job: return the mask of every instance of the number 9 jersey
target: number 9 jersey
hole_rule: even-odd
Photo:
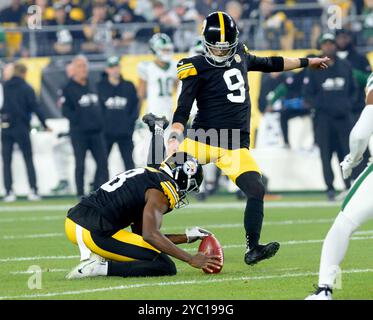
[[[206,130],[213,129],[239,129],[241,133],[241,138],[240,147],[249,147],[250,117],[251,111],[249,93],[249,88],[247,71],[276,72],[283,71],[284,65],[283,57],[258,57],[250,54],[245,44],[239,43],[236,53],[230,63],[223,63],[220,65],[213,64],[206,55],[200,55],[183,59],[177,65],[178,78],[182,81],[182,89],[178,101],[178,105],[173,118],[173,123],[178,122],[186,126],[194,100],[196,100],[198,111],[192,126],[193,129],[202,129]]]

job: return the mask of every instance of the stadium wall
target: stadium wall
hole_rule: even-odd
[[[279,141],[268,141],[268,132],[262,129],[258,130],[262,117],[259,111],[257,102],[259,94],[261,72],[249,72],[250,93],[252,105],[252,144],[257,134],[257,148],[252,152],[263,171],[269,178],[269,191],[315,191],[324,190],[321,165],[317,149],[313,148],[313,139],[310,119],[304,118],[297,118],[290,121],[289,126],[289,138],[293,147],[290,151],[279,147]],[[54,129],[53,133],[32,131],[32,141],[34,152],[34,161],[36,169],[40,193],[47,196],[58,180],[53,153],[53,147],[58,143],[57,134],[67,129],[69,124],[63,119],[50,119],[47,123]],[[28,194],[28,184],[25,166],[20,152],[17,148],[14,153],[12,168],[14,183],[14,190],[18,195]],[[50,58],[39,58],[21,59],[28,67],[27,81],[35,88],[36,92],[40,94],[42,70],[50,63]],[[128,55],[122,57],[121,63],[122,73],[125,78],[137,84],[138,80],[137,71],[138,62],[154,59],[152,55]],[[300,57],[312,52],[303,50],[293,50],[291,51],[261,51],[252,53],[262,56],[278,55],[290,57]],[[114,175],[124,169],[116,146],[109,159],[110,175]],[[141,144],[143,140],[140,129],[133,137],[135,145],[134,157],[135,163],[140,164],[143,158]],[[333,165],[336,175],[335,186],[338,190],[344,188],[337,159],[333,159]],[[94,161],[88,157],[86,165],[86,179],[87,184],[93,179],[94,171]],[[69,157],[68,173],[70,182],[74,186],[74,173],[73,156],[72,153]],[[0,160],[0,194],[3,194],[2,164]],[[367,55],[369,60],[373,66],[373,52]],[[185,56],[185,54],[176,54],[175,61]],[[280,139],[275,133],[272,140]],[[142,111],[147,106],[143,104]],[[271,119],[275,124],[277,119]],[[262,123],[269,120],[264,118]]]

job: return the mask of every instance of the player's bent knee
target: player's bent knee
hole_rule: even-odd
[[[343,229],[344,230],[349,230],[347,231],[351,234],[356,231],[359,227],[360,225],[347,216],[345,212],[341,211],[343,212],[340,212],[336,219],[334,223],[334,227]]]
[[[167,254],[162,253],[157,258],[161,264],[161,267],[160,265],[163,274],[162,275],[168,276],[172,276],[177,274],[177,271],[175,263],[166,255]]]
[[[263,199],[263,198],[265,194],[265,188],[262,180],[262,176],[257,172],[251,171],[250,172],[246,172],[242,174],[236,179],[236,183],[239,188],[244,192],[248,199],[252,198],[255,199]]]

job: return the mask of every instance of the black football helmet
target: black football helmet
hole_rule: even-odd
[[[184,152],[177,152],[167,158],[162,162],[160,166],[160,170],[170,176],[175,182],[177,186],[177,191],[179,196],[179,200],[175,207],[180,208],[188,204],[189,203],[186,197],[190,192],[199,192],[199,188],[202,183],[203,179],[203,171],[202,167],[195,158]]]
[[[207,61],[214,66],[220,66],[222,67],[230,64],[237,50],[239,32],[236,24],[232,17],[224,12],[218,11],[212,13],[207,16],[203,23],[202,31],[203,43],[205,47]]]

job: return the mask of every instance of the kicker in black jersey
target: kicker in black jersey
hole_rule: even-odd
[[[239,42],[236,53],[229,65],[225,64],[218,66],[211,64],[205,55],[199,55],[189,58],[182,59],[178,64],[178,76],[182,83],[182,90],[178,100],[178,106],[173,118],[173,123],[177,122],[181,123],[185,126],[188,120],[191,108],[195,99],[197,103],[198,111],[192,126],[193,129],[238,129],[241,133],[241,147],[249,147],[249,141],[251,105],[250,106],[249,88],[247,72],[251,71],[274,72],[283,71],[283,57],[257,57],[249,53],[247,47]]]

